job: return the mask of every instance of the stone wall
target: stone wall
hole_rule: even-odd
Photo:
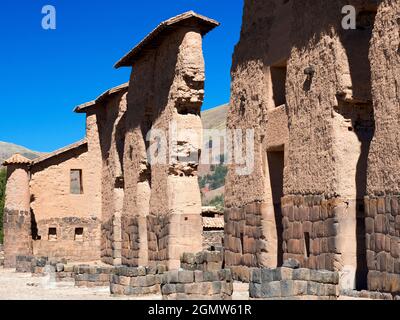
[[[4,266],[7,268],[12,268],[16,266],[16,257],[19,255],[30,254],[32,250],[31,229],[31,216],[29,212],[16,210],[12,210],[5,208],[4,211],[4,226],[5,248],[5,255]]]
[[[84,265],[77,265],[73,267],[73,273],[75,284],[75,286],[80,287],[109,287],[110,285],[111,278],[115,271],[113,267],[107,267],[103,266],[103,267]],[[57,270],[57,274],[60,273],[60,276],[65,276],[65,265],[64,267],[64,271],[61,267]],[[68,267],[67,270],[71,270]]]
[[[367,195],[365,199],[366,215],[366,236],[368,268],[368,289],[396,294],[400,293],[400,217],[398,208],[400,197],[400,149],[399,145],[400,133],[398,125],[400,93],[399,89],[400,73],[399,49],[398,44],[400,40],[399,31],[399,23],[400,5],[399,1],[380,1],[376,15],[369,55],[371,63],[373,102],[375,122],[375,133],[371,146],[368,161]]]
[[[233,284],[230,270],[211,271],[186,271],[170,271],[162,276],[161,287],[162,295],[164,300],[232,300]]]
[[[16,257],[19,255],[32,255],[31,219],[31,215],[29,207],[30,198],[29,189],[29,180],[28,163],[16,163],[17,164],[9,164],[7,168],[7,180],[3,218],[4,242],[4,268],[14,268],[16,265]],[[20,159],[24,161],[28,159]]]
[[[236,280],[249,281],[249,268],[258,266],[260,262],[259,258],[262,250],[268,250],[266,242],[262,242],[261,216],[263,208],[263,204],[257,203],[255,204],[251,204],[239,209],[226,209],[225,214],[225,223],[224,256],[226,265],[232,269],[233,275]]]
[[[312,269],[318,269],[335,271],[340,263],[340,251],[338,245],[338,236],[339,226],[338,213],[340,209],[341,200],[336,198],[328,200],[321,196],[309,196],[307,197],[299,196],[287,197],[283,198],[283,218],[284,234],[283,232],[285,259],[294,258],[304,267]]]
[[[368,55],[375,15],[376,1],[370,0],[338,1],[263,1],[245,1],[241,38],[235,49],[232,70],[232,89],[230,109],[228,117],[228,128],[255,129],[254,169],[249,175],[241,176],[237,173],[238,165],[230,166],[226,183],[227,228],[225,241],[227,266],[232,266],[233,273],[240,273],[247,268],[263,266],[273,268],[282,265],[285,258],[295,256],[306,266],[348,272],[347,287],[361,286],[366,273],[365,238],[362,203],[366,190],[367,159],[374,128],[371,87],[371,68]],[[325,217],[321,216],[321,206],[317,204],[305,205],[313,208],[300,217],[282,223],[281,198],[303,197],[302,202],[317,195],[328,202],[337,200],[341,213],[331,212]],[[344,30],[341,25],[343,5],[353,4],[357,9],[359,27],[355,30]],[[259,222],[253,226],[257,237],[247,235],[246,220],[247,210],[259,217]],[[312,235],[312,253],[306,255],[305,240]],[[312,222],[308,217],[313,210],[319,217]],[[259,203],[259,208],[255,210],[246,209]],[[284,128],[288,131],[278,131],[277,127]],[[292,214],[300,206],[294,205]],[[240,226],[233,232],[234,224]]]
[[[181,268],[185,270],[196,271],[194,270],[207,271],[218,271],[223,269],[223,253],[221,252],[202,251],[202,252],[196,254],[190,253],[184,253],[181,258]]]
[[[115,268],[115,272],[111,279],[110,288],[111,294],[115,295],[140,296],[161,294],[161,278],[166,270],[165,266],[160,265],[156,267],[125,267],[123,266]]]
[[[366,240],[368,268],[369,269],[368,278],[368,289],[372,291],[378,291],[396,294],[400,294],[400,215],[399,206],[400,196],[375,197],[365,197],[366,216]]]
[[[251,269],[250,294],[250,298],[254,299],[277,300],[336,300],[339,295],[339,276],[338,272],[334,272],[318,270],[281,268],[275,269]]]
[[[203,230],[203,250],[217,250],[217,251],[223,248],[224,235],[224,231],[222,230]]]

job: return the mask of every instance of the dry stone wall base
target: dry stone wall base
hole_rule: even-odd
[[[258,244],[262,234],[261,223],[261,203],[255,203],[239,208],[228,208],[225,212],[225,226],[224,253],[226,266],[232,270],[232,274],[235,280],[249,282],[249,268],[253,268],[258,267],[258,261],[257,257],[260,252],[260,247]]]
[[[231,300],[233,292],[233,283],[231,271],[226,269],[224,270],[209,272],[211,271],[191,271],[187,270],[179,271],[170,271],[161,277],[161,288],[163,300]]]
[[[16,210],[11,210],[6,207],[4,210],[4,237],[6,240],[4,247],[5,252],[4,261],[4,266],[7,268],[12,268],[16,267],[16,259],[17,255],[27,255],[32,254],[31,227],[31,217],[30,212],[26,211]]]
[[[127,267],[123,266],[115,268],[115,272],[110,279],[110,288],[111,294],[118,296],[119,295],[134,296],[157,295],[161,295],[161,278],[166,271],[166,267],[162,265],[155,267]]]
[[[290,299],[319,300],[336,300],[339,295],[339,274],[335,272],[317,270],[303,269],[278,268],[276,269],[251,269],[250,294],[250,298],[255,299],[265,299],[269,300]]]
[[[396,294],[400,294],[400,213],[399,208],[400,198],[399,194],[394,196],[378,197],[365,197],[366,219],[366,237],[367,259],[368,267],[369,271],[368,276],[368,289],[372,291],[378,291]]]
[[[223,252],[218,252],[204,251],[196,254],[188,253],[184,253],[181,258],[181,268],[185,270],[189,270],[193,271],[197,270],[204,271],[218,271],[222,269],[223,263]]]
[[[110,284],[110,279],[115,270],[114,271],[114,267],[99,267],[93,266],[82,265],[78,266],[74,266],[73,269],[74,278],[75,282],[75,286],[80,287],[108,287]]]

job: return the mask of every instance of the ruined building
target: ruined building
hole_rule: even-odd
[[[202,37],[219,24],[215,21],[192,12],[188,12],[163,22],[141,42],[116,64],[117,68],[132,67],[132,73],[129,83],[109,90],[93,101],[77,107],[74,112],[86,114],[86,138],[82,141],[31,162],[18,155],[6,161],[8,176],[5,210],[5,267],[14,267],[17,255],[29,255],[62,258],[72,261],[91,261],[100,260],[111,265],[144,266],[161,263],[172,269],[180,267],[180,255],[185,252],[197,252],[202,250],[202,224],[200,192],[197,177],[198,155],[201,149],[202,137],[202,126],[200,115],[204,94],[205,71],[202,50]],[[164,151],[152,156],[160,159],[149,159],[148,148],[160,142],[159,132],[166,133]],[[185,129],[190,129],[190,136]]]
[[[17,155],[7,161],[8,175],[5,215],[5,266],[13,266],[18,255],[62,257],[75,261],[98,260],[117,267],[112,269],[116,276],[110,278],[111,293],[123,294],[156,291],[171,299],[193,295],[228,298],[232,296],[232,278],[250,283],[249,295],[253,298],[285,298],[299,296],[333,300],[365,289],[364,295],[372,299],[383,292],[388,299],[400,298],[400,132],[398,123],[400,106],[400,0],[245,0],[241,37],[233,55],[231,100],[227,129],[254,130],[254,148],[233,151],[225,188],[224,241],[219,231],[223,219],[217,214],[207,213],[205,236],[211,242],[223,244],[224,262],[221,253],[203,252],[200,192],[197,177],[198,160],[203,145],[200,112],[204,94],[204,62],[202,52],[202,37],[219,23],[191,12],[173,18],[161,24],[138,45],[117,63],[116,67],[133,67],[129,83],[109,90],[95,100],[76,107],[75,112],[87,114],[86,140],[31,162]],[[235,155],[254,152],[254,170],[244,175]],[[343,25],[343,8],[349,4],[356,9],[356,29],[346,29]],[[226,148],[237,149],[241,144],[225,143]],[[157,269],[162,265],[168,266],[169,273],[165,273]],[[92,272],[78,267],[78,273]],[[138,266],[151,267],[144,269],[128,269]],[[155,266],[159,283],[155,283]]]
[[[255,129],[255,171],[249,176],[239,176],[235,173],[236,167],[231,165],[226,184],[225,262],[234,272],[237,278],[248,279],[250,267],[277,268],[289,259],[297,260],[303,268],[339,271],[341,288],[365,289],[396,293],[400,291],[400,218],[398,214],[400,173],[399,129],[398,124],[400,96],[399,24],[400,0],[362,0],[345,1],[305,0],[288,1],[274,0],[245,1],[243,21],[240,41],[235,49],[232,70],[233,78],[228,128]],[[356,29],[346,30],[342,27],[342,8],[347,5],[355,6],[357,12]]]

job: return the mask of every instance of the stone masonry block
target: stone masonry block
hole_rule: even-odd
[[[193,271],[179,271],[178,277],[178,281],[181,283],[190,283],[194,282],[194,275]]]

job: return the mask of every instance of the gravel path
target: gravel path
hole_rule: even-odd
[[[162,296],[149,296],[140,298],[120,297],[113,297],[110,295],[108,287],[100,288],[76,288],[72,282],[60,282],[56,283],[52,281],[51,282],[49,277],[34,277],[30,274],[15,273],[15,269],[5,269],[0,266],[0,300],[160,300]]]

